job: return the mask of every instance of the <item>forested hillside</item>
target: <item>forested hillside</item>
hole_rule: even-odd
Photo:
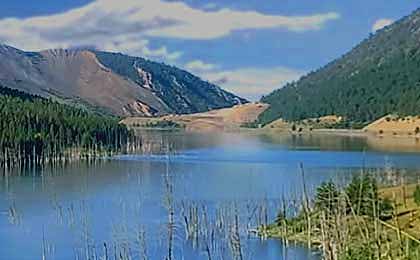
[[[106,117],[94,114],[49,100],[0,86],[0,166],[22,164],[41,164],[46,161],[64,157],[66,149],[75,148],[96,151],[117,149],[125,143],[130,134],[126,127],[119,124],[117,118]]]
[[[314,118],[333,114],[345,117],[350,125],[355,123],[360,124],[371,122],[389,113],[395,113],[403,115],[420,115],[420,11],[418,10],[411,15],[404,18],[372,35],[347,54],[324,67],[303,77],[299,81],[289,84],[283,88],[275,91],[262,99],[264,103],[268,103],[272,106],[260,116],[261,123],[267,123],[279,118],[293,121],[308,118]]]

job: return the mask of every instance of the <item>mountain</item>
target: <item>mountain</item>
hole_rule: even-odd
[[[36,52],[27,52],[4,45],[0,45],[0,81],[1,85],[45,97],[50,97],[71,104],[86,107],[110,114],[122,116],[154,116],[168,114],[175,114],[196,113],[218,108],[230,107],[247,101],[230,93],[187,72],[171,66],[121,54],[103,52],[88,50],[67,50],[61,49]]]
[[[344,116],[348,122],[361,124],[373,121],[389,113],[395,113],[403,115],[420,115],[420,10],[419,10],[372,35],[345,55],[322,68],[303,77],[299,80],[273,92],[267,96],[262,98],[262,102],[272,105],[260,117],[261,123],[267,123],[279,118],[293,121],[308,118],[315,118],[328,115]]]

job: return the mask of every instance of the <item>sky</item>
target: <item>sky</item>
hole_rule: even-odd
[[[251,100],[257,100],[262,96],[341,56],[370,34],[409,14],[420,7],[420,0],[282,0],[84,0],[0,0],[0,42],[23,50],[34,51],[55,48],[78,48],[85,47],[143,57],[179,67],[187,70],[234,93]]]

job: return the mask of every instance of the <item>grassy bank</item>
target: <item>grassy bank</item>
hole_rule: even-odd
[[[395,187],[379,187],[377,181],[371,175],[364,174],[356,176],[348,185],[341,187],[332,182],[325,182],[318,187],[313,198],[309,198],[305,190],[301,203],[293,211],[285,205],[291,205],[285,202],[274,223],[259,228],[259,235],[263,237],[280,238],[286,243],[294,242],[303,243],[310,247],[321,251],[324,259],[420,259],[420,188],[416,188],[416,185],[402,185]]]

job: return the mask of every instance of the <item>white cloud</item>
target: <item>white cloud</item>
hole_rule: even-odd
[[[268,15],[252,11],[238,11],[229,9],[211,10],[206,10],[195,9],[182,2],[168,2],[161,0],[97,0],[80,8],[75,8],[63,13],[20,19],[12,18],[0,19],[0,41],[27,50],[37,50],[51,48],[65,48],[77,46],[95,46],[100,49],[109,50],[124,51],[131,55],[160,56],[174,60],[180,57],[181,53],[168,50],[164,45],[154,49],[150,48],[148,40],[152,37],[204,40],[222,37],[238,30],[251,29],[281,28],[297,32],[320,29],[326,22],[340,18],[338,13],[324,13],[305,16],[290,16]]]
[[[222,37],[230,34],[235,31],[249,29],[259,29],[282,28],[292,31],[298,32],[312,30],[319,30],[327,21],[338,19],[339,15],[336,13],[317,14],[309,16],[281,16],[267,15],[253,11],[237,11],[229,9],[222,9],[215,11],[205,11],[193,9],[182,3],[178,2],[170,5],[166,3],[159,6],[159,12],[155,15],[161,15],[179,22],[171,26],[167,26],[150,30],[146,33],[152,36],[169,37],[187,39],[213,39]]]
[[[206,63],[200,60],[195,60],[186,64],[185,67],[186,69],[191,71],[193,72],[197,72],[210,71],[216,68],[217,66],[213,64]]]
[[[141,37],[135,36],[126,37],[122,37],[117,37],[112,41],[103,44],[102,49],[113,52],[120,52],[135,55],[141,55],[150,58],[163,58],[169,61],[174,61],[181,57],[183,53],[178,51],[170,52],[165,45],[161,47],[156,49],[149,48],[149,40],[143,39]]]
[[[176,60],[180,57],[182,56],[182,52],[177,51],[175,52],[169,52],[166,46],[163,46],[158,49],[150,49],[146,46],[143,51],[144,55],[148,56],[149,57],[165,57],[169,60]]]
[[[199,73],[203,78],[212,82],[240,96],[253,100],[259,99],[263,94],[267,94],[274,90],[283,86],[288,82],[299,79],[304,73],[303,71],[280,67],[273,68],[244,68],[235,70],[221,71],[216,71]]]
[[[391,19],[382,18],[384,19],[380,19],[376,20],[372,27],[372,32],[375,32],[393,23],[395,21]]]

